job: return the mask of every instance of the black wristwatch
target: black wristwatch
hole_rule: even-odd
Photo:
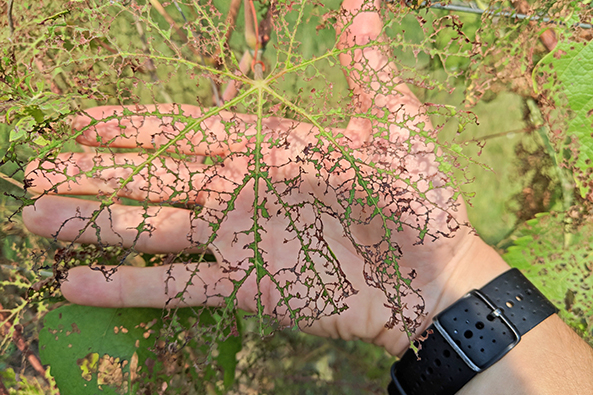
[[[389,395],[453,395],[477,374],[491,366],[518,344],[524,334],[558,310],[535,286],[516,269],[511,269],[493,280],[481,289],[472,291],[436,316],[431,326],[425,331],[416,344],[419,349],[417,356],[411,348],[391,368],[392,380],[388,388]]]

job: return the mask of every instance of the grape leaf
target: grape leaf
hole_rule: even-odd
[[[39,338],[42,363],[51,365],[51,371],[62,394],[93,394],[100,390],[105,394],[128,393],[138,384],[138,379],[153,380],[154,372],[159,372],[163,351],[159,349],[159,356],[155,353],[157,340],[161,340],[164,328],[172,344],[176,341],[180,333],[192,328],[208,328],[217,324],[216,314],[206,309],[179,309],[176,313],[177,322],[164,324],[161,309],[135,308],[112,309],[73,305],[67,305],[56,309],[46,314]],[[189,344],[191,348],[200,348],[205,355],[213,344],[217,344],[218,354],[214,359],[218,365],[208,364],[204,366],[202,379],[214,377],[218,366],[223,370],[223,386],[228,389],[234,382],[237,362],[236,355],[241,349],[241,325],[235,327],[234,336],[228,327],[223,330],[225,338],[213,337],[211,333],[206,332],[201,335],[203,345],[191,340]],[[174,353],[178,350],[170,349]]]
[[[574,328],[591,343],[593,343],[591,333],[593,326],[593,226],[587,224],[573,234],[570,246],[564,247],[562,241],[566,221],[563,214],[556,214],[544,213],[529,221],[515,234],[517,238],[514,243],[502,257],[512,266],[520,269],[561,311],[562,318]]]
[[[66,305],[46,313],[44,327],[39,334],[40,346],[40,356],[43,363],[51,365],[51,371],[62,394],[66,395],[71,394],[75,395],[97,393],[100,389],[103,394],[114,394],[124,392],[134,378],[147,372],[147,363],[157,361],[156,355],[148,348],[154,345],[155,339],[161,326],[161,311],[157,309],[108,309],[75,305]]]
[[[593,46],[583,43],[579,43],[572,41],[562,41],[547,55],[542,59],[534,72],[549,72],[546,83],[543,84],[543,88],[551,91],[553,97],[557,103],[567,102],[571,115],[562,134],[573,140],[571,146],[572,156],[569,161],[575,172],[575,180],[583,197],[591,195],[593,183],[591,176],[593,169],[593,126],[590,117],[593,110]]]

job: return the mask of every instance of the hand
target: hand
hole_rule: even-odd
[[[351,120],[345,130],[329,129],[281,118],[261,118],[263,134],[256,134],[257,116],[186,106],[159,105],[126,108],[114,106],[92,108],[73,120],[73,130],[83,132],[76,140],[86,146],[144,149],[143,153],[64,153],[53,162],[31,162],[26,172],[35,192],[45,194],[23,212],[25,224],[33,233],[68,241],[117,245],[149,253],[199,252],[207,248],[215,255],[217,263],[200,262],[147,268],[119,267],[107,283],[103,274],[85,267],[72,268],[61,288],[66,298],[75,303],[109,307],[196,305],[220,306],[236,291],[237,308],[272,315],[288,326],[298,318],[301,329],[314,335],[362,339],[382,346],[394,354],[401,354],[410,343],[402,328],[421,332],[430,322],[430,317],[471,288],[468,279],[484,278],[483,284],[507,267],[501,262],[483,268],[469,258],[492,252],[471,233],[464,206],[438,168],[434,146],[412,131],[430,130],[430,123],[413,93],[395,77],[395,69],[377,45],[342,53],[340,58],[360,116]],[[380,16],[374,9],[359,13],[361,1],[345,1],[337,30],[340,49],[376,41],[382,29]],[[62,197],[51,194],[118,196],[157,203],[183,202],[199,205],[195,211],[162,205],[134,206]],[[150,153],[174,151],[197,159],[186,161]],[[369,115],[382,117],[388,111],[387,121],[369,121]],[[375,197],[380,211],[366,203],[369,196]],[[202,164],[202,157],[213,157],[214,165]],[[192,127],[190,118],[201,120]]]

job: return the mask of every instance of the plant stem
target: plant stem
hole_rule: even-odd
[[[14,25],[12,16],[13,0],[8,0],[7,9],[7,14],[8,22],[9,26],[10,36],[12,36],[14,32]]]
[[[0,173],[0,178],[16,186],[21,189],[25,190],[25,188],[24,184],[23,184],[9,176],[1,172]]]
[[[538,129],[533,126],[529,126],[521,129],[516,129],[508,131],[496,133],[477,138],[462,141],[461,144],[476,142],[480,142],[495,138],[506,136],[512,134],[530,133]]]

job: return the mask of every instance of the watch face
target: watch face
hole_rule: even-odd
[[[518,343],[520,336],[514,327],[504,315],[504,310],[493,306],[479,291],[472,291],[436,317],[434,325],[467,364],[475,371],[481,371],[492,365]]]

